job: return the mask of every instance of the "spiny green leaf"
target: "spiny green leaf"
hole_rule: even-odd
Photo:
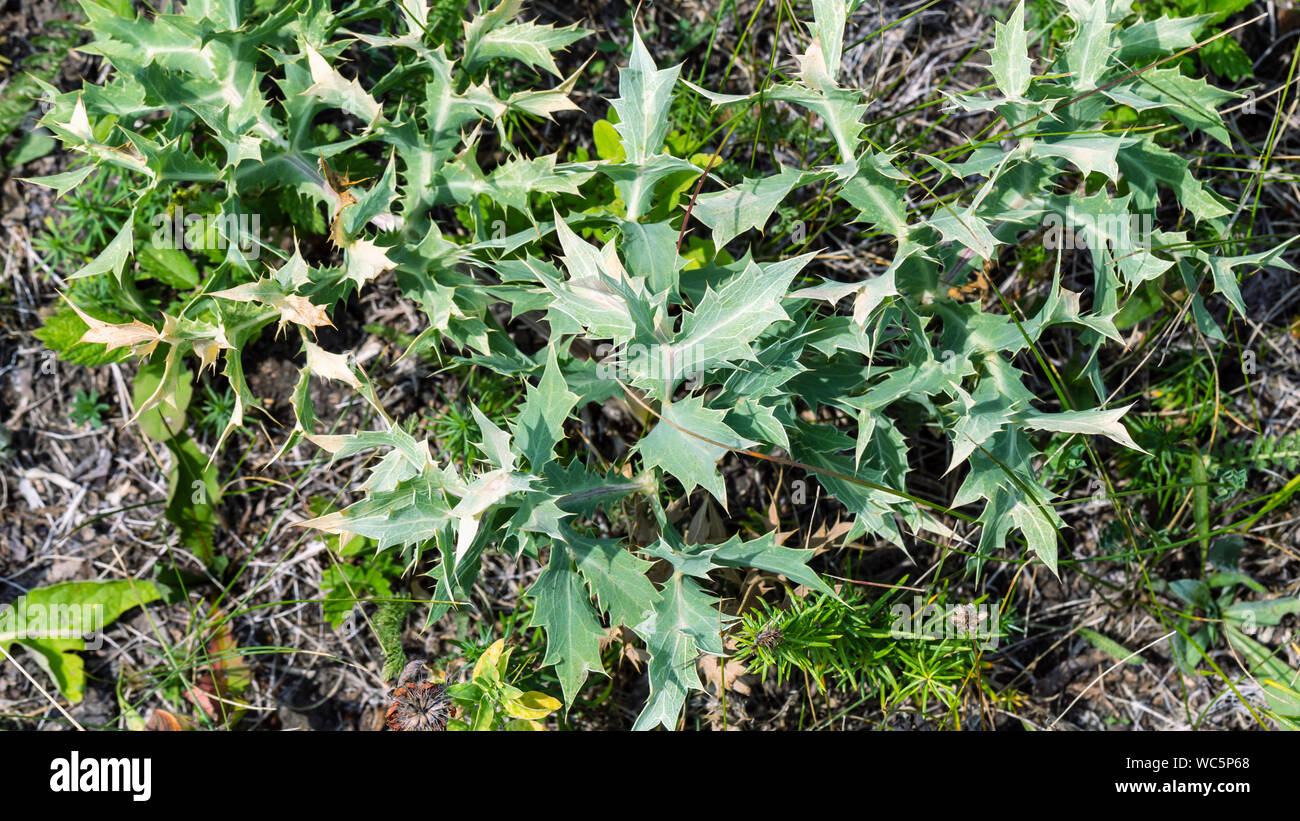
[[[662,411],[662,418],[648,435],[637,443],[636,448],[647,467],[657,466],[678,479],[689,494],[696,486],[702,486],[725,506],[726,496],[723,479],[716,469],[716,463],[727,450],[706,440],[733,447],[747,447],[753,443],[741,438],[724,423],[724,411],[712,410],[704,407],[702,397],[693,397],[665,406]]]
[[[544,666],[555,665],[566,704],[571,705],[590,672],[605,673],[598,646],[604,635],[578,573],[574,571],[569,553],[563,545],[557,543],[552,546],[551,556],[546,568],[528,592],[536,603],[530,627],[546,627],[547,642],[546,653],[542,662]]]
[[[380,550],[395,546],[418,545],[435,537],[439,530],[452,524],[451,510],[441,482],[433,475],[425,473],[399,483],[393,490],[372,492],[368,497],[344,509],[300,523],[304,527],[311,527],[327,533],[360,535],[378,541]]]
[[[590,33],[574,24],[557,29],[551,24],[541,25],[531,22],[511,23],[487,32],[477,43],[466,59],[466,69],[472,70],[490,59],[502,57],[516,59],[532,67],[541,68],[553,75],[561,76],[551,52],[562,50]]]
[[[666,583],[652,615],[634,629],[646,640],[650,656],[648,671],[651,695],[634,725],[633,730],[649,730],[661,724],[669,729],[675,728],[689,691],[702,689],[696,665],[699,655],[705,653],[721,656],[724,652],[719,630],[731,618],[722,616],[713,599],[703,592],[697,582],[677,572]]]
[[[720,192],[711,193],[698,197],[692,214],[711,227],[715,248],[722,248],[734,237],[752,228],[761,230],[777,206],[786,198],[793,187],[800,184],[803,174],[797,169],[781,167],[777,174],[765,178],[747,179],[741,184]]]
[[[1115,49],[1110,42],[1112,27],[1108,21],[1108,0],[1094,0],[1090,3],[1080,0],[1067,5],[1078,26],[1076,33],[1066,50],[1065,58],[1067,66],[1074,73],[1073,86],[1079,92],[1088,91],[1097,87]]]
[[[680,66],[658,70],[638,32],[634,29],[631,59],[628,66],[619,70],[620,84],[620,97],[611,103],[620,120],[615,126],[620,136],[628,163],[641,164],[660,150],[669,125],[667,111],[674,85],[680,72]]]
[[[569,391],[558,364],[555,351],[552,346],[548,351],[546,365],[538,387],[528,386],[528,395],[514,425],[515,440],[533,472],[540,473],[545,464],[553,458],[553,448],[563,437],[563,423],[578,401],[578,396]]]
[[[740,273],[727,281],[719,291],[709,289],[697,309],[683,319],[681,329],[667,350],[668,370],[672,377],[679,378],[702,372],[720,363],[736,359],[753,360],[755,356],[752,344],[772,323],[789,319],[779,302],[793,279],[814,255],[807,254],[765,269],[751,261]]]
[[[1027,43],[1028,38],[1024,28],[1024,2],[1020,1],[1006,23],[995,23],[995,47],[989,51],[992,62],[990,70],[1000,91],[1010,100],[1023,100],[1031,78],[1032,62],[1028,56]]]
[[[564,543],[575,560],[579,571],[602,609],[609,615],[612,624],[630,626],[639,625],[654,607],[659,594],[645,575],[651,564],[640,559],[616,540],[586,538],[570,530],[565,533]]]
[[[834,596],[833,591],[818,575],[806,566],[816,551],[783,547],[776,544],[774,533],[770,533],[745,542],[736,534],[713,552],[713,560],[721,565],[739,568],[754,567],[783,575],[797,584],[803,585],[819,592]]]
[[[1141,452],[1146,453],[1130,436],[1120,420],[1132,405],[1106,410],[1064,411],[1053,413],[1024,412],[1017,414],[1017,420],[1026,427],[1061,432],[1103,435],[1124,446]]]

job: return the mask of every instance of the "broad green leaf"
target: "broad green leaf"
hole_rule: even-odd
[[[1238,601],[1223,610],[1226,621],[1239,627],[1243,624],[1254,626],[1274,626],[1279,624],[1286,615],[1300,614],[1300,597],[1283,597],[1281,598],[1258,601]],[[1247,576],[1241,582],[1250,584],[1257,592],[1264,593],[1264,589]]]
[[[83,343],[79,341],[90,328],[71,307],[64,307],[44,320],[42,327],[33,331],[33,336],[43,342],[48,349],[57,353],[59,360],[90,367],[124,360],[130,356],[130,351],[122,347],[109,351],[103,343]],[[112,324],[124,323],[127,317],[88,307],[87,312],[95,314],[97,319]]]
[[[1250,675],[1259,683],[1270,709],[1282,716],[1300,716],[1300,672],[1290,668],[1279,658],[1278,654],[1243,633],[1235,627],[1229,626],[1224,631],[1231,645],[1242,657],[1242,661]]]
[[[499,668],[505,646],[503,638],[494,642],[481,654],[476,662],[472,672],[472,679],[476,681],[488,680],[500,683],[500,672]]]
[[[1091,644],[1109,655],[1117,661],[1123,661],[1129,665],[1140,666],[1146,663],[1146,659],[1142,655],[1133,653],[1112,639],[1089,628],[1081,627],[1078,632]]]
[[[181,543],[207,565],[212,564],[216,557],[214,542],[217,522],[216,509],[221,500],[222,494],[216,465],[202,453],[197,444],[185,434],[166,439],[166,444],[172,455],[172,464],[168,472],[169,489],[165,516],[177,529]]]
[[[10,604],[0,605],[0,647],[9,653],[16,643],[32,653],[39,664],[56,683],[61,694],[71,703],[79,703],[83,699],[85,682],[84,661],[76,652],[86,649],[85,634],[102,629],[133,608],[158,600],[162,595],[153,582],[133,579],[67,582],[31,590]]]
[[[517,698],[506,701],[504,706],[507,713],[514,718],[519,719],[526,723],[525,727],[515,729],[537,729],[536,721],[546,717],[563,706],[561,702],[546,694],[536,691],[527,691]]]
[[[596,121],[593,127],[593,137],[598,157],[603,160],[608,160],[619,163],[625,162],[627,158],[621,142],[619,133],[615,126],[606,118]]]
[[[198,270],[183,251],[171,248],[161,248],[151,244],[145,244],[136,253],[142,272],[178,290],[187,290],[195,288],[201,283]]]

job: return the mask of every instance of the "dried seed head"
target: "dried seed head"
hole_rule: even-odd
[[[386,715],[386,726],[395,731],[431,731],[444,730],[450,715],[451,704],[441,684],[425,682],[399,685],[392,693],[392,700]]]
[[[765,648],[770,649],[774,648],[782,642],[784,637],[782,632],[779,628],[773,627],[768,627],[759,632],[755,640],[756,644]]]
[[[969,604],[963,604],[955,607],[949,616],[949,621],[956,629],[960,635],[972,634],[981,628],[982,624],[988,617],[987,612],[977,609],[975,605]]]
[[[428,669],[424,659],[416,658],[408,662],[397,679],[396,685],[390,694],[390,705],[385,716],[387,726],[394,731],[429,731],[445,729],[451,710],[451,704],[445,693],[445,689],[441,684],[427,681]]]

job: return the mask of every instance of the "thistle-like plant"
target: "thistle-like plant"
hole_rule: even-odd
[[[690,545],[668,521],[662,497],[701,489],[726,504],[726,486],[716,464],[729,451],[807,469],[854,517],[850,540],[869,534],[902,547],[905,526],[953,537],[941,514],[981,503],[976,560],[1006,550],[1012,531],[1055,573],[1060,519],[1039,473],[1035,431],[1103,436],[1133,448],[1097,360],[1128,293],[1162,277],[1186,285],[1192,319],[1203,333],[1222,340],[1196,286],[1205,278],[1240,313],[1237,271],[1279,262],[1279,251],[1227,256],[1230,206],[1197,179],[1188,160],[1162,146],[1154,129],[1117,126],[1114,110],[1164,111],[1170,126],[1230,141],[1217,107],[1233,96],[1158,64],[1163,55],[1193,45],[1200,21],[1163,19],[1125,26],[1132,0],[1066,0],[1076,33],[1050,65],[1033,66],[1021,5],[996,29],[988,91],[951,97],[953,109],[987,123],[980,139],[934,156],[879,145],[864,93],[840,83],[846,21],[857,3],[814,0],[810,40],[790,78],[751,95],[724,95],[680,80],[680,66],[660,68],[636,32],[613,106],[617,149],[598,162],[566,162],[513,144],[514,125],[567,112],[578,73],[563,78],[553,55],[587,33],[519,20],[523,0],[505,0],[470,17],[458,48],[431,47],[425,0],[333,11],[322,0],[289,0],[267,17],[249,16],[246,2],[189,2],[181,13],[132,16],[105,0],[81,0],[96,39],[88,47],[116,69],[109,85],[50,95],[44,125],[92,162],[42,182],[65,192],[114,165],[142,197],[165,186],[202,186],[214,199],[226,254],[188,299],[152,316],[139,304],[130,322],[109,322],[82,312],[84,341],[153,357],[166,370],[135,415],[164,404],[191,355],[202,370],[220,364],[236,400],[220,444],[261,407],[244,378],[243,350],[271,323],[300,337],[305,360],[294,395],[295,426],[280,451],[304,439],[336,457],[378,451],[358,502],[305,523],[322,531],[362,535],[411,562],[431,559],[436,584],[429,619],[468,599],[486,550],[547,560],[529,593],[567,704],[601,665],[603,624],[628,626],[648,646],[650,695],[635,727],[676,726],[689,692],[701,689],[696,659],[721,654],[729,618],[707,586],[718,568],[757,568],[834,596],[808,564],[812,552],[781,547],[773,536]],[[481,465],[438,464],[429,445],[386,414],[370,377],[343,352],[326,350],[314,338],[339,302],[387,272],[427,317],[429,340],[527,386],[518,414],[502,428],[471,405]],[[833,163],[726,182],[711,173],[714,155],[676,156],[664,143],[676,94],[700,94],[725,115],[765,98],[818,116],[836,145]],[[891,262],[867,281],[836,282],[817,275],[816,252],[766,261],[721,251],[764,225],[797,188],[818,185],[890,246]],[[586,405],[613,397],[646,411],[649,429],[632,447],[625,475],[555,458],[567,421]],[[1044,297],[1031,308],[994,293],[987,303],[967,300],[966,279],[997,263],[999,249],[1041,232],[1055,240]],[[955,497],[938,503],[906,493],[910,444],[894,413],[906,402],[919,407],[951,440],[950,470],[966,471]],[[1074,335],[1085,351],[1092,407],[1036,408],[1024,367],[1049,369],[1037,346],[1046,333]],[[308,388],[312,375],[348,385],[375,409],[380,428],[331,436],[320,432]],[[312,202],[342,262],[290,230],[312,220],[274,221],[279,233],[249,236],[240,220],[268,202]],[[591,514],[633,493],[645,497],[659,536],[641,548],[591,529]],[[141,241],[132,220],[78,275],[110,275],[128,298]],[[547,338],[537,353],[521,351],[489,306],[545,315],[530,327]],[[1086,295],[1062,287],[1067,238],[1087,250],[1094,278]],[[1134,217],[1155,219],[1161,200],[1177,200],[1188,222],[1133,235]],[[528,67],[554,85],[503,91],[496,65]],[[702,266],[682,255],[684,234],[699,223],[708,229],[712,252]],[[340,160],[379,156],[373,180],[346,179]],[[613,187],[614,200],[588,208],[587,193]]]

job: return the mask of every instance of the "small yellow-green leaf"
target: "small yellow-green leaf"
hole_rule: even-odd
[[[504,706],[507,713],[515,719],[535,720],[544,718],[561,707],[561,702],[553,697],[539,691],[528,691],[516,699],[505,702]]]
[[[689,158],[689,162],[701,169],[714,169],[723,161],[723,157],[719,154],[705,153],[696,153]]]
[[[545,731],[545,726],[535,721],[519,720],[512,720],[506,724],[505,729],[508,731]]]
[[[470,727],[473,731],[482,731],[492,729],[493,722],[495,718],[496,712],[495,708],[490,701],[484,700],[477,705]]]
[[[593,137],[599,158],[603,160],[611,160],[617,162],[623,162],[627,159],[619,134],[613,125],[607,120],[598,120],[593,127]]]
[[[497,664],[504,648],[504,639],[498,639],[478,658],[473,671],[473,679],[478,680],[485,677],[498,680]]]

